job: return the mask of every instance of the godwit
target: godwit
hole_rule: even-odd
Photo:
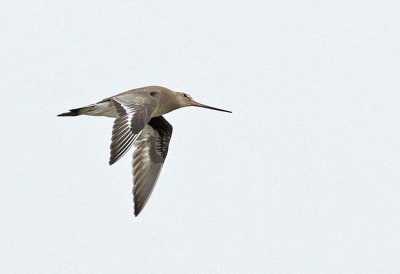
[[[136,216],[140,213],[148,200],[154,187],[168,152],[168,148],[172,132],[172,127],[162,115],[182,107],[194,106],[232,113],[229,111],[201,104],[194,101],[188,94],[180,92],[175,92],[169,89],[158,86],[148,86],[127,91],[105,99],[97,103],[80,108],[72,109],[68,112],[57,115],[60,116],[76,116],[80,115],[101,116],[116,118],[113,125],[109,164],[112,165],[122,157],[130,148],[134,143],[136,148],[133,154],[132,169],[133,178],[134,214]]]

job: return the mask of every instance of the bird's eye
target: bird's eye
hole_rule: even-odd
[[[184,93],[184,97],[189,98],[189,96],[188,95]]]

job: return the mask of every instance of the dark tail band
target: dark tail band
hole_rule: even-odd
[[[69,116],[76,116],[80,115],[79,110],[80,109],[73,109],[68,112],[62,113],[56,116],[62,117]]]

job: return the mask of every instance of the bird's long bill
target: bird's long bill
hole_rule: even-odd
[[[231,111],[221,109],[209,106],[193,101],[192,102],[192,106],[200,107],[214,110],[225,112],[232,113]]]

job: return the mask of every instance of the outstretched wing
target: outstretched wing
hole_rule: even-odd
[[[133,186],[134,204],[134,213],[136,217],[139,214],[145,205],[151,194],[155,185],[168,152],[168,148],[172,132],[172,126],[162,116],[151,119],[149,123],[145,127],[135,144],[136,149],[133,155],[132,169],[134,188]]]
[[[111,165],[120,159],[134,143],[145,126],[150,120],[152,114],[158,103],[157,99],[147,94],[136,93],[134,96],[130,95],[115,97],[110,100],[115,108],[118,115],[114,122],[112,133],[112,140],[110,148],[110,159],[109,164]]]

